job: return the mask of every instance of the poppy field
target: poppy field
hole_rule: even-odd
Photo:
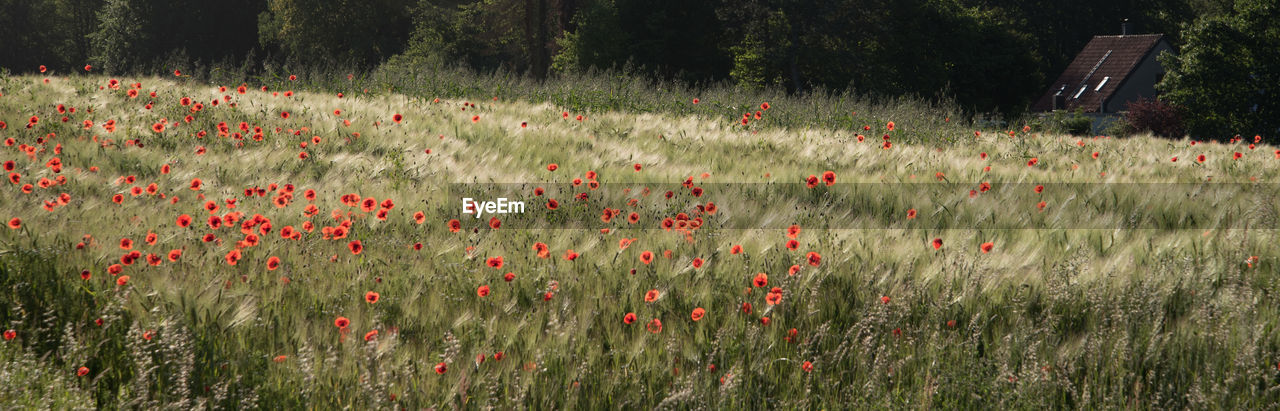
[[[595,110],[517,92],[440,97],[338,79],[309,82],[287,75],[251,83],[209,84],[177,71],[154,77],[111,77],[88,73],[0,76],[0,221],[0,408],[678,408],[1269,408],[1280,402],[1280,199],[1280,149],[1247,135],[1226,142],[1060,135],[1024,123],[993,130],[905,104],[851,102],[809,125],[795,100],[729,101],[723,95],[666,102],[683,110]],[[519,214],[465,215],[460,191],[524,200],[528,209]]]

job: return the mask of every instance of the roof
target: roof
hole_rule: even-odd
[[[1098,112],[1103,104],[1110,98],[1144,58],[1163,40],[1163,34],[1145,34],[1143,35],[1123,35],[1095,36],[1075,58],[1059,77],[1050,86],[1047,92],[1032,105],[1032,111],[1051,111],[1053,107],[1053,97],[1065,84],[1066,109],[1071,110],[1081,108],[1086,112]]]

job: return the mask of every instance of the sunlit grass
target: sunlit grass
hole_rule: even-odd
[[[0,228],[1,327],[18,333],[0,348],[5,365],[43,388],[0,397],[6,405],[128,406],[405,407],[678,408],[1015,407],[1264,407],[1280,398],[1278,306],[1267,303],[1280,286],[1274,188],[1279,161],[1272,146],[1046,135],[1037,130],[978,130],[902,102],[867,107],[845,127],[802,127],[804,115],[781,99],[749,126],[703,112],[581,110],[508,95],[440,98],[330,85],[325,92],[287,92],[287,81],[272,81],[266,93],[250,84],[246,94],[184,79],[121,79],[121,90],[105,89],[107,77],[0,78],[0,137],[22,183],[1,185],[0,218],[21,218],[20,229]],[[548,213],[537,198],[531,223],[512,215],[498,231],[460,213],[459,184],[480,189],[511,187],[489,183],[528,183],[549,188],[564,206]],[[720,208],[696,231],[662,230],[659,221],[711,201]],[[590,171],[605,185],[584,207],[559,190]],[[239,225],[259,214],[272,225],[244,228],[260,238],[233,266],[224,259],[246,235]],[[122,237],[144,256],[122,271],[131,279],[122,287],[107,268],[120,262]],[[655,193],[628,206],[621,187],[651,187]],[[67,182],[23,194],[20,185],[62,175]],[[208,218],[243,212],[235,227],[209,229]],[[346,193],[377,200],[369,212],[340,202]],[[837,184],[807,188],[804,179],[831,170]],[[350,220],[346,238],[325,240],[322,230]],[[562,229],[538,216],[593,223],[583,229]],[[724,101],[705,95],[700,103],[757,107],[761,101]],[[297,240],[281,239],[281,230],[313,223]],[[272,203],[287,183],[295,187],[287,207]],[[607,225],[597,218],[605,206],[625,211]],[[695,198],[679,185],[688,178],[707,192]],[[198,114],[177,103],[184,96],[206,104]],[[383,221],[374,212],[388,198],[395,203]],[[218,136],[221,121],[245,140]],[[122,91],[141,81],[143,94],[131,99]],[[783,290],[779,305],[765,302],[772,287]],[[802,227],[791,250],[785,227]],[[78,109],[62,123],[57,104]],[[761,271],[770,277],[766,288],[751,285]],[[63,162],[60,174],[45,165],[54,156]],[[624,219],[633,209],[644,217],[633,226]],[[182,213],[193,218],[188,229],[175,225]],[[658,334],[645,329],[655,317],[663,323]],[[500,270],[485,264],[498,255],[505,259]],[[548,245],[547,259],[533,251],[538,242]],[[71,201],[45,210],[63,192]],[[816,267],[805,260],[810,251],[822,255]],[[456,217],[463,226],[456,234],[446,224]],[[333,324],[339,316],[351,321],[344,331]],[[156,194],[130,192],[155,183]],[[985,181],[994,189],[970,196]],[[151,127],[167,118],[163,134]]]

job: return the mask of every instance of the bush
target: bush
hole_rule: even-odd
[[[1183,111],[1180,107],[1157,99],[1141,99],[1127,104],[1124,119],[1125,127],[1124,131],[1128,134],[1133,134],[1149,132],[1157,136],[1171,138],[1180,138],[1186,135]]]
[[[1039,126],[1035,128],[1042,128],[1046,131],[1073,135],[1084,136],[1092,134],[1092,119],[1084,115],[1082,110],[1078,110],[1073,113],[1062,110],[1058,110],[1036,122]]]

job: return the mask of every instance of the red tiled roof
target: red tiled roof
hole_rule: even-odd
[[[1146,34],[1144,35],[1129,35],[1095,36],[1075,58],[1057,80],[1050,84],[1049,90],[1032,105],[1032,111],[1051,111],[1053,107],[1053,97],[1065,84],[1066,109],[1073,111],[1078,107],[1087,112],[1099,112],[1101,106],[1118,88],[1124,80],[1158,43],[1162,38],[1162,34]],[[1099,85],[1105,78],[1107,82],[1098,90]]]

